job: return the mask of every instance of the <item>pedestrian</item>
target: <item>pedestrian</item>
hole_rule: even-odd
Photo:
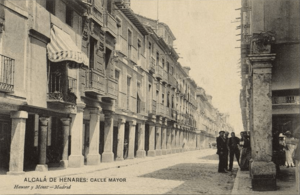
[[[238,165],[240,165],[239,162],[240,153],[238,145],[239,145],[240,139],[237,137],[236,137],[234,132],[231,132],[231,136],[228,141],[229,153],[230,157],[229,160],[230,158],[229,165],[229,171],[232,171],[233,166],[233,162],[234,156],[235,156],[238,163]]]
[[[122,158],[126,159],[128,156],[128,142],[126,138],[124,141],[124,151],[123,155],[124,157]]]
[[[227,131],[225,131],[225,139],[226,143],[225,158],[226,158],[225,163],[225,167],[228,172],[228,162],[229,150],[228,143],[229,139],[228,141],[229,132]]]
[[[224,135],[225,132],[224,131],[220,131],[219,134],[219,138],[218,136],[216,140],[217,144],[217,154],[219,155],[219,159],[218,172],[221,173],[226,173],[228,172],[224,169],[226,168],[225,166],[226,164],[225,159],[226,161],[225,154],[226,156],[225,150],[226,152],[227,146],[226,141]]]
[[[286,161],[285,164],[288,169],[290,166],[293,167],[295,166],[293,161],[293,157],[294,153],[296,147],[295,140],[290,131],[287,131],[284,133],[286,137],[285,140],[286,145],[285,148]]]
[[[240,147],[241,145],[240,160],[240,167],[242,171],[250,170],[249,169],[249,163],[251,156],[250,141],[248,137],[247,132],[241,132]]]
[[[296,139],[296,144],[297,142],[296,146],[295,153],[294,159],[295,157],[296,172],[295,170],[296,179],[297,191],[299,195],[300,191],[300,183],[299,185],[300,181],[299,182],[300,178],[300,129],[299,120],[298,122],[297,120],[298,124],[294,130],[293,135]]]

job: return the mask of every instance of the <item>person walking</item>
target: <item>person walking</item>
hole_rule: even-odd
[[[286,131],[284,134],[286,135],[285,141],[286,145],[285,151],[286,156],[286,160],[285,164],[287,168],[291,166],[292,167],[294,167],[295,166],[293,160],[294,150],[295,152],[296,147],[295,140],[290,131]]]
[[[237,136],[236,138],[234,131],[233,133],[232,131],[231,136],[228,141],[229,153],[230,157],[229,166],[229,171],[232,171],[233,166],[233,162],[234,156],[235,156],[238,163],[238,166],[239,164],[240,166],[239,161],[240,154],[239,147],[238,148],[240,140]]]
[[[225,137],[226,144],[225,157],[225,168],[228,172],[228,163],[229,149],[228,145],[229,137],[228,139],[229,133],[228,131],[225,131],[225,135],[224,133]]]
[[[227,147],[226,141],[224,135],[225,132],[224,131],[220,131],[219,134],[219,138],[218,136],[216,140],[217,144],[217,154],[219,155],[219,159],[218,172],[221,173],[227,173],[225,165],[226,165],[226,161],[225,163],[226,158],[225,158]]]
[[[240,146],[241,146],[240,163],[240,169],[243,171],[249,170],[249,161],[251,157],[250,141],[247,135],[247,132],[241,132]]]

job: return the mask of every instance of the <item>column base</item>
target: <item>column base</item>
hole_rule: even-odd
[[[128,153],[128,158],[126,159],[134,159],[134,154],[129,155]]]
[[[67,168],[69,163],[68,160],[61,160],[60,163],[60,167],[64,168],[65,170]]]
[[[162,153],[161,149],[157,149],[159,150],[156,150],[156,156],[161,156],[162,154]]]
[[[176,150],[176,153],[179,153],[180,151],[180,149],[178,147]]]
[[[167,154],[172,154],[172,153],[171,149],[167,149]]]
[[[176,149],[174,148],[172,148],[172,153],[176,153]]]
[[[36,167],[35,171],[44,172],[48,171],[48,165],[46,164],[38,164]]]
[[[276,168],[274,163],[273,162],[257,161],[253,161],[251,164],[251,170],[252,190],[257,191],[273,191],[277,190],[276,183]]]
[[[156,155],[156,151],[154,150],[148,150],[147,155],[147,156],[151,157],[155,157]]]
[[[5,174],[10,175],[23,175],[26,173],[24,171],[18,172],[10,171]]]
[[[123,158],[118,158],[117,156],[116,161],[123,161],[125,159]]]
[[[160,150],[162,151],[162,155],[167,155],[167,150],[165,149]]]
[[[82,167],[84,164],[84,156],[80,155],[70,155],[69,158],[69,165],[67,165],[71,168],[75,168]]]
[[[110,152],[103,152],[102,157],[102,162],[113,162],[114,160],[114,153]]]
[[[87,157],[87,165],[96,165],[100,164],[100,160],[101,158],[100,154],[88,154]]]
[[[138,150],[136,154],[136,157],[139,158],[145,158],[146,155],[145,150]]]

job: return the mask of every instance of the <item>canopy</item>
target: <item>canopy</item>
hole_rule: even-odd
[[[51,29],[51,33],[50,37],[51,41],[47,45],[47,49],[48,59],[53,62],[59,62],[68,60],[69,61],[73,61],[81,64],[82,63],[86,65],[87,66],[89,66],[89,60],[85,54],[79,49],[69,35],[54,25],[53,25]]]

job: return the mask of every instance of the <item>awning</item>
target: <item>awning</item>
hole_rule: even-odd
[[[89,66],[89,60],[85,54],[79,49],[69,35],[54,25],[52,25],[50,39],[51,39],[50,43],[47,44],[47,49],[48,59],[53,62],[69,61],[73,61],[81,64],[82,63],[86,65],[87,66]]]

